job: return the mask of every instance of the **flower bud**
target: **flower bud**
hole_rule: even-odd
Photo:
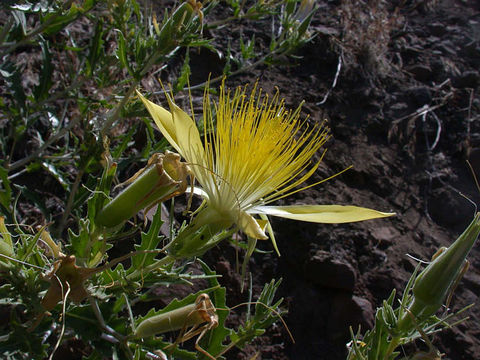
[[[201,4],[196,2],[191,2],[185,1],[172,13],[168,19],[158,31],[159,43],[165,51],[170,51],[178,45],[178,41],[181,40],[183,35],[189,32],[192,33],[196,32],[201,26],[203,15],[200,10]],[[195,11],[198,15],[198,22],[195,17]]]
[[[190,171],[187,165],[180,161],[180,157],[177,153],[167,152],[164,154],[157,154],[149,160],[149,164],[131,179],[131,184],[113,200],[104,207],[99,213],[96,218],[96,224],[107,227],[114,227],[133,216],[142,209],[150,207],[157,203],[165,201],[173,197],[184,193],[187,187],[187,177]]]
[[[473,220],[467,228],[452,245],[441,253],[418,275],[413,286],[413,299],[409,306],[409,310],[417,320],[422,321],[433,315],[443,304],[448,293],[454,290],[455,286],[462,274],[466,262],[466,258],[474,244],[480,232],[480,213],[477,213]],[[414,328],[412,317],[406,310],[398,323],[397,330],[404,331]]]
[[[150,317],[142,321],[137,327],[133,336],[136,338],[143,338],[162,333],[174,331],[193,326],[196,327],[204,323],[208,323],[210,328],[216,327],[218,324],[218,318],[215,307],[213,305],[208,295],[204,293],[199,295],[194,303]]]

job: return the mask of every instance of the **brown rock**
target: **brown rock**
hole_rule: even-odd
[[[374,324],[374,310],[371,303],[367,300],[358,296],[354,296],[344,293],[339,293],[334,297],[328,320],[328,331],[329,335],[332,340],[337,340],[341,339],[345,341],[349,339],[349,329],[351,326],[355,333],[360,325],[362,332],[372,328]]]
[[[355,270],[350,264],[341,260],[334,259],[330,253],[323,251],[318,251],[309,261],[306,265],[305,269],[306,275],[311,281],[318,285],[326,287],[344,290],[351,292],[354,289],[356,278]]]

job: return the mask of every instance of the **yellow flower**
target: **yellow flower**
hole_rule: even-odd
[[[303,189],[295,189],[313,175],[322,160],[312,164],[312,157],[329,139],[329,129],[323,124],[310,125],[308,119],[300,120],[300,106],[294,111],[287,110],[277,91],[271,99],[254,85],[248,96],[246,86],[237,88],[233,93],[222,84],[218,102],[212,102],[207,91],[204,97],[203,115],[204,129],[201,137],[194,120],[176,105],[171,96],[167,95],[170,111],[149,101],[140,94],[139,95],[163,135],[187,162],[201,187],[194,192],[204,197],[205,203],[195,219],[197,226],[213,223],[221,223],[224,229],[234,224],[249,237],[266,240],[265,228],[267,224],[265,214],[298,220],[322,223],[345,223],[389,216],[394,214],[354,206],[320,205],[267,206],[272,202]],[[254,219],[254,214],[260,214],[263,219]]]

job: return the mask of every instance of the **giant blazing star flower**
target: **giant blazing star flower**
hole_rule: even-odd
[[[262,91],[257,91],[257,84],[247,95],[247,86],[237,88],[233,93],[222,84],[218,101],[212,102],[207,91],[204,97],[203,116],[204,130],[201,136],[194,120],[176,105],[170,95],[166,94],[170,112],[139,95],[163,135],[176,150],[187,162],[201,187],[194,192],[204,197],[205,203],[194,219],[197,227],[210,223],[221,223],[224,230],[234,225],[251,238],[266,239],[264,214],[318,223],[345,223],[389,216],[394,214],[353,206],[329,205],[306,205],[272,206],[267,204],[306,188],[295,189],[314,174],[321,161],[312,162],[312,157],[329,139],[329,129],[322,124],[312,126],[300,118],[300,106],[294,111],[288,111],[277,93],[270,99],[267,95],[261,96]],[[264,220],[254,218],[258,213]]]

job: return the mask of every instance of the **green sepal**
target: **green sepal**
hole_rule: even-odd
[[[421,322],[434,314],[439,310],[452,287],[456,282],[461,273],[468,255],[480,233],[480,213],[477,213],[472,221],[467,228],[457,239],[452,245],[437,257],[418,275],[413,286],[413,301],[409,306],[409,310],[416,320]],[[414,326],[412,317],[407,311],[399,321],[398,326],[398,331],[406,330]]]

